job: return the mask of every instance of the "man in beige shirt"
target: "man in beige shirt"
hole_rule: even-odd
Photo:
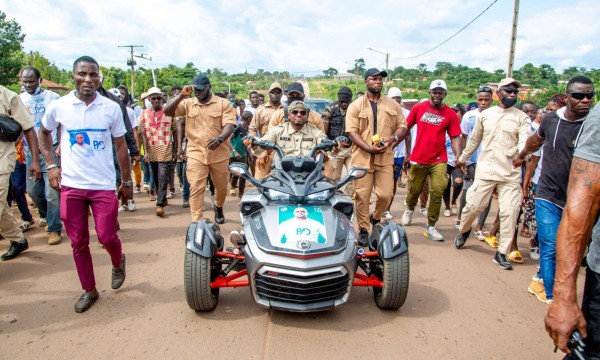
[[[509,270],[513,268],[506,256],[513,238],[517,219],[522,200],[522,193],[520,184],[521,176],[521,168],[513,168],[513,160],[518,158],[518,154],[524,147],[530,131],[530,121],[527,115],[514,107],[521,83],[511,78],[505,78],[499,84],[496,93],[500,101],[498,105],[481,112],[478,116],[476,124],[472,134],[467,143],[466,147],[456,162],[456,166],[462,168],[465,172],[465,163],[481,143],[481,150],[473,184],[469,189],[466,196],[466,202],[461,215],[460,233],[455,240],[456,249],[462,248],[471,232],[471,225],[478,215],[488,204],[494,188],[498,190],[501,239],[498,249],[493,259],[502,269]]]
[[[312,149],[328,137],[323,132],[312,125],[307,123],[308,117],[308,109],[304,103],[300,101],[294,101],[288,106],[289,116],[289,121],[270,129],[260,140],[274,143],[280,146],[283,152],[284,156],[308,156]],[[254,146],[253,151],[257,157],[257,167],[267,166],[268,156],[273,150],[264,150]],[[347,144],[342,143],[336,146],[333,151],[337,153]],[[248,146],[251,143],[247,142]]]
[[[289,85],[286,93],[288,100],[288,105],[295,101],[304,101],[305,95],[304,89],[301,83],[295,82]],[[273,113],[271,117],[269,125],[269,129],[276,126],[288,121],[289,115],[286,108],[281,108]],[[324,131],[323,121],[318,113],[314,111],[309,111],[308,116],[308,123],[317,127],[319,130]]]
[[[381,93],[383,78],[387,76],[387,72],[373,68],[366,71],[364,77],[368,93],[350,104],[346,114],[346,132],[352,143],[352,166],[368,168],[368,172],[366,176],[360,179],[354,180],[354,189],[356,200],[356,210],[358,225],[360,229],[358,240],[361,246],[365,246],[368,242],[368,230],[371,225],[378,223],[392,201],[393,187],[393,167],[394,163],[393,148],[405,138],[407,130],[406,120],[398,103]],[[369,201],[373,187],[377,196],[374,212],[369,217]],[[379,139],[374,140],[373,135],[378,135]]]
[[[204,193],[209,172],[215,186],[215,222],[220,224],[224,223],[223,205],[226,198],[229,174],[228,169],[230,154],[230,147],[226,139],[230,136],[236,125],[235,113],[230,102],[211,93],[211,87],[209,79],[205,75],[199,74],[194,80],[192,85],[185,86],[180,94],[172,98],[164,107],[164,113],[168,116],[186,116],[179,127],[177,137],[177,149],[178,157],[183,157],[182,141],[184,134],[187,139],[186,155],[187,159],[187,168],[186,173],[190,186],[190,208],[193,221],[198,221],[203,217],[204,207]],[[187,98],[194,91],[195,97]]]
[[[283,93],[281,85],[278,83],[272,83],[268,90],[269,98],[269,102],[259,107],[256,111],[250,124],[248,134],[259,138],[263,136],[267,133],[269,126],[269,122],[273,113],[280,109],[284,109],[281,102],[281,98]],[[254,176],[259,179],[268,175],[271,168],[271,163],[273,159],[271,154],[265,167],[256,169]]]
[[[14,142],[10,142],[0,141],[0,235],[11,242],[8,251],[0,257],[3,261],[12,259],[17,256],[22,252],[28,249],[28,243],[21,231],[10,207],[7,202],[10,174],[14,170],[16,161],[16,148]],[[41,175],[39,156],[39,148],[38,141],[34,127],[34,122],[17,94],[0,85],[0,115],[12,117],[15,121],[21,125],[25,137],[30,147],[32,157],[31,172],[30,176],[35,174],[35,180],[38,181]]]

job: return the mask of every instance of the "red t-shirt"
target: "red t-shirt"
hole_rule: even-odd
[[[417,125],[417,132],[416,139],[411,140],[415,144],[409,160],[419,164],[430,165],[447,162],[446,139],[446,131],[450,137],[461,136],[460,123],[456,114],[450,107],[444,104],[443,108],[440,109],[434,108],[429,101],[414,105],[407,118],[407,125],[409,129],[413,126]]]

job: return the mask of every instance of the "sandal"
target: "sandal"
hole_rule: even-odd
[[[231,188],[229,192],[229,194],[231,197],[235,197],[237,194],[237,193],[235,188]]]
[[[487,236],[489,237],[485,237],[484,240],[488,245],[489,246],[493,248],[498,248],[499,244],[499,243],[496,237],[494,236]]]
[[[481,241],[485,241],[486,235],[481,231],[476,231],[475,230],[474,235],[477,239]]]
[[[524,229],[522,229],[520,233],[520,236],[526,238],[530,238],[530,233]]]
[[[509,261],[514,263],[523,264],[524,262],[524,260],[521,254],[518,250],[517,250],[510,252],[506,257]]]

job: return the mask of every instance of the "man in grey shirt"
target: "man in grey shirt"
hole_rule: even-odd
[[[566,343],[574,329],[578,329],[585,338],[587,358],[594,359],[600,358],[600,224],[598,217],[600,202],[600,133],[600,106],[597,104],[588,116],[575,150],[570,173],[567,201],[557,235],[556,271],[553,302],[548,309],[545,321],[547,331],[554,342],[563,352],[572,353]],[[577,304],[577,295],[576,282],[582,258],[588,243],[587,269],[581,310]],[[594,92],[586,93],[566,93],[575,98],[594,98]]]

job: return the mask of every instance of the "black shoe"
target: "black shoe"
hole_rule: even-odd
[[[367,229],[361,227],[359,235],[357,240],[360,247],[364,247],[368,245],[368,243],[369,235]]]
[[[126,259],[125,254],[122,254],[122,260],[121,265],[117,268],[113,268],[112,271],[112,283],[111,285],[112,289],[119,289],[122,285],[125,279],[126,275]]]
[[[1,259],[4,261],[10,260],[18,256],[19,254],[28,249],[28,243],[26,239],[24,239],[18,242],[12,241],[10,242],[10,246],[6,253],[1,256]]]
[[[189,208],[190,206],[189,200],[183,200],[183,204],[182,207],[185,208]]]
[[[373,214],[371,214],[370,217],[370,221],[371,225],[374,225],[380,223],[381,220],[379,219],[375,220],[373,217]]]
[[[493,259],[493,262],[499,265],[502,269],[507,270],[511,270],[512,266],[508,260],[507,260],[505,255],[500,253],[501,252],[497,251]]]
[[[82,313],[89,309],[95,301],[99,298],[99,294],[97,290],[95,288],[94,290],[88,291],[81,295],[81,296],[76,303],[74,307],[76,313]]]
[[[224,208],[215,206],[215,222],[218,224],[223,224],[225,220],[223,212],[223,209]]]
[[[459,234],[455,239],[454,243],[456,248],[459,249],[463,247],[467,240],[470,235],[471,231],[470,229],[468,232]]]

